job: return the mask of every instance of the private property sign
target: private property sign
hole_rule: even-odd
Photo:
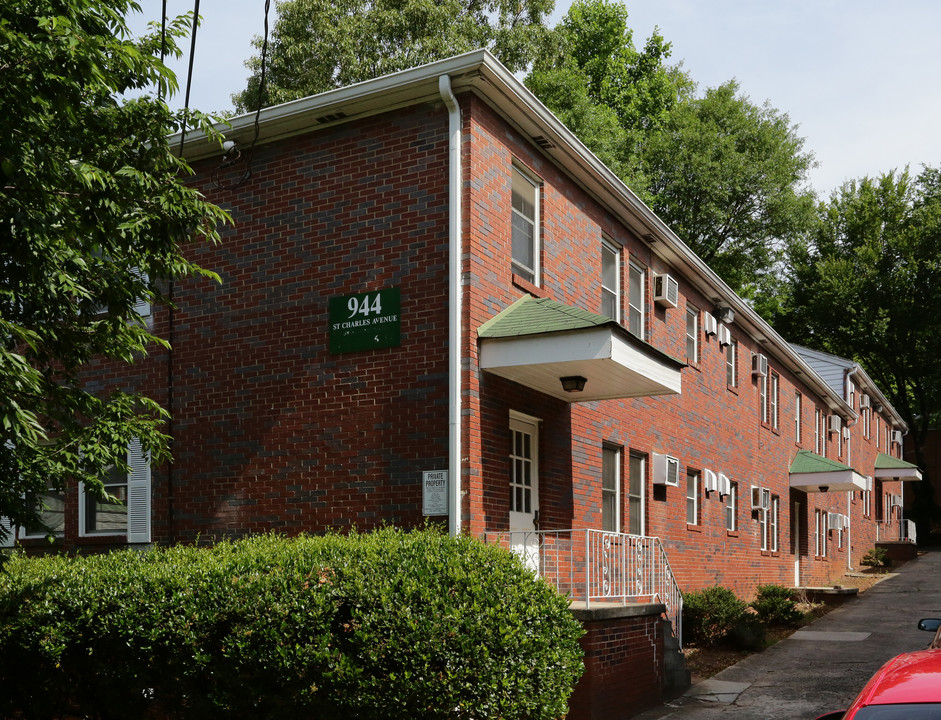
[[[330,352],[334,354],[400,346],[400,288],[394,287],[387,289],[352,295],[332,297],[329,301]]]

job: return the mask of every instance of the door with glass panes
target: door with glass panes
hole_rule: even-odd
[[[513,551],[519,554],[535,571],[539,571],[539,542],[536,533],[539,509],[538,496],[538,419],[511,411],[510,418],[511,445],[510,449],[509,514],[510,541]]]

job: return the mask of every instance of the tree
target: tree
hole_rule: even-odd
[[[655,31],[640,52],[635,48],[625,6],[608,0],[578,0],[550,37],[548,49],[535,64],[526,85],[736,291],[760,303],[773,303],[776,274],[774,270],[785,242],[808,229],[813,213],[813,194],[805,187],[806,175],[814,161],[787,117],[767,104],[759,108],[739,94],[734,81],[696,96],[694,83],[682,67],[668,65],[672,47]]]
[[[813,165],[812,155],[803,151],[804,140],[798,136],[788,117],[766,103],[760,108],[738,93],[738,85],[732,81],[678,105],[660,129],[644,143],[642,164],[647,180],[651,207],[731,288],[759,305],[759,311],[773,304],[777,291],[777,266],[787,243],[807,232],[813,221],[814,195],[806,185],[807,172]]]
[[[112,465],[127,470],[126,449],[135,436],[157,464],[168,457],[167,437],[160,430],[165,412],[156,402],[126,389],[97,395],[82,386],[82,370],[100,357],[129,363],[167,342],[155,336],[139,312],[139,302],[167,302],[167,282],[191,274],[216,277],[184,258],[183,245],[198,235],[217,241],[216,225],[228,217],[183,182],[189,167],[172,152],[167,134],[184,126],[184,114],[172,112],[162,100],[149,95],[129,100],[119,99],[123,93],[156,89],[161,97],[177,89],[174,76],[159,60],[162,42],[158,34],[132,41],[123,18],[140,7],[132,0],[6,0],[0,7],[0,341],[0,515],[12,524],[37,527],[41,499],[49,489],[63,490],[68,482],[82,481],[91,492],[102,494],[101,476]],[[166,51],[176,53],[175,39],[185,34],[190,20],[180,17],[166,28]],[[190,112],[188,121],[209,132],[208,117]]]
[[[859,361],[910,427],[917,463],[924,468],[923,444],[927,430],[937,425],[941,416],[941,316],[933,310],[941,304],[941,169],[926,167],[914,180],[907,170],[847,183],[819,207],[817,229],[802,241],[793,244],[788,253],[786,291],[775,325],[788,336],[814,348]],[[915,483],[921,522],[933,509],[931,482]]]
[[[694,84],[681,68],[667,64],[672,48],[655,30],[640,52],[634,45],[633,32],[628,26],[628,12],[624,5],[606,0],[576,0],[560,23],[546,38],[543,49],[524,82],[593,152],[634,189],[644,195],[647,184],[641,164],[641,148],[648,137],[658,130],[680,100],[692,91]]]
[[[545,31],[544,18],[553,8],[553,0],[335,0],[285,0],[278,4],[278,19],[268,44],[264,89],[260,96],[262,66],[260,54],[245,63],[252,71],[246,89],[232,98],[237,110],[245,112],[322,92],[484,47],[490,49],[512,72],[522,70],[529,64],[538,42]],[[256,36],[253,45],[261,50],[266,39]]]

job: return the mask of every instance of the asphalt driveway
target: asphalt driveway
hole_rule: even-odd
[[[637,716],[637,720],[688,719],[758,720],[767,718],[812,719],[825,712],[845,708],[869,678],[886,660],[899,653],[926,648],[933,634],[917,630],[917,621],[924,617],[941,617],[941,549],[922,553],[856,599],[848,602],[761,653],[753,655],[709,679],[692,686],[684,696]]]

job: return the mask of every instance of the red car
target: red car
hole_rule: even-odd
[[[941,650],[930,649],[897,655],[883,665],[868,682],[848,709],[821,716],[818,720],[941,720]],[[920,629],[938,631],[938,625],[925,628],[923,620],[919,625]]]

